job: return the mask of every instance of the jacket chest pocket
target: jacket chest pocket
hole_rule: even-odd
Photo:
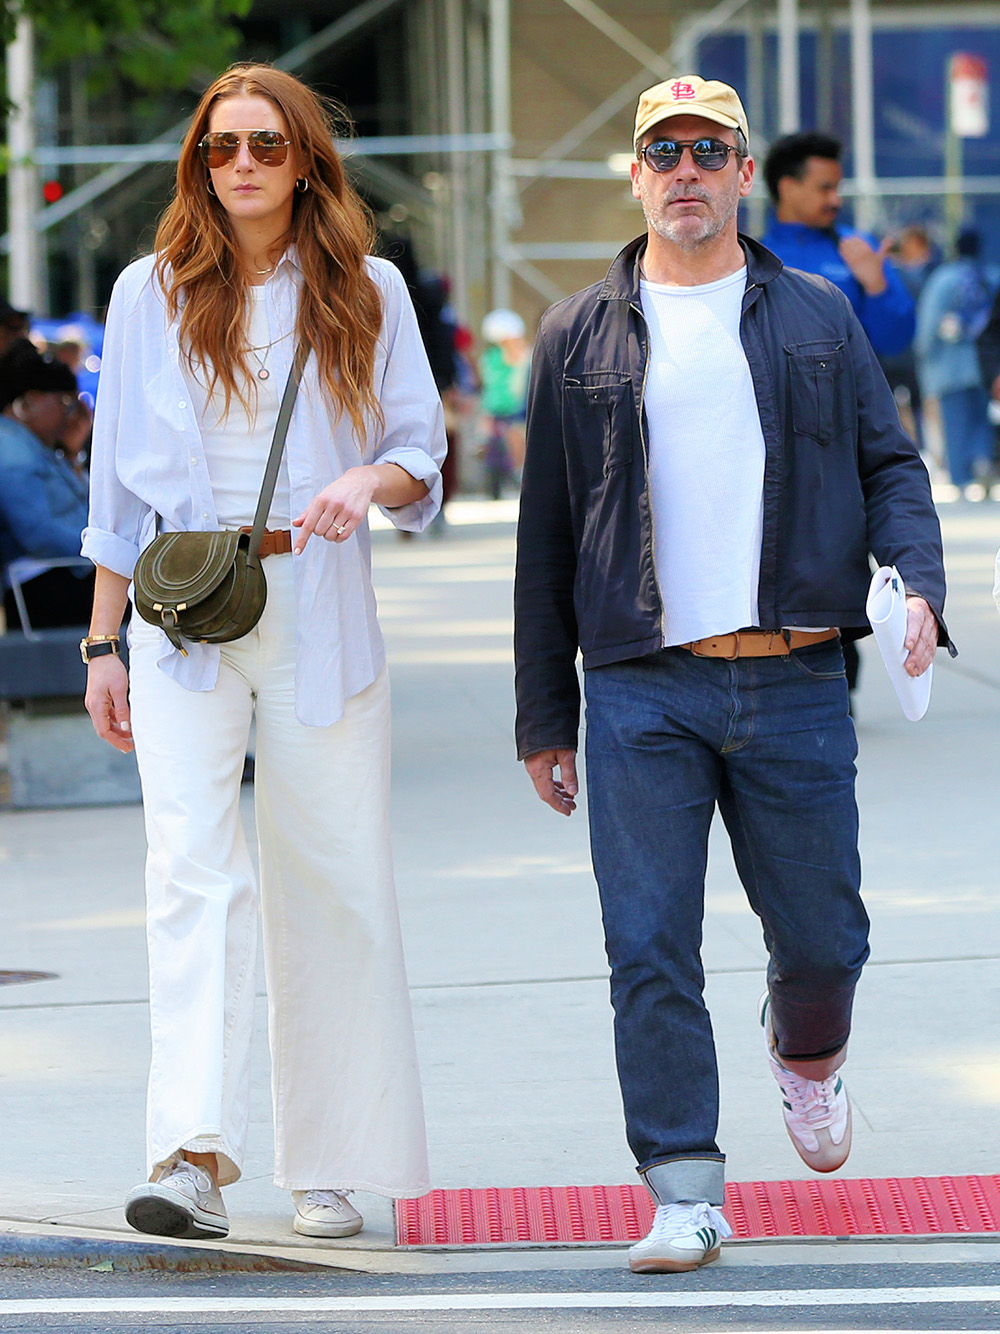
[[[564,432],[567,449],[579,458],[590,473],[602,473],[606,478],[615,469],[628,465],[632,462],[635,421],[635,409],[631,383],[628,379],[585,383],[567,379],[564,388]]]
[[[846,400],[845,354],[843,341],[801,343],[785,345],[793,427],[796,435],[804,435],[823,445],[831,443],[849,429],[850,417]]]

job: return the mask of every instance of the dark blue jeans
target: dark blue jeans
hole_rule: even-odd
[[[979,385],[942,393],[939,399],[950,478],[954,485],[963,487],[976,480],[976,465],[985,466],[992,461],[995,449],[995,432],[987,417],[989,398],[985,390]]]
[[[718,1078],[711,1022],[703,1000],[704,975],[700,955],[709,826],[718,805],[730,837],[738,873],[761,924],[769,956],[768,983],[778,1054],[791,1063],[836,1057],[848,1040],[854,988],[868,953],[868,919],[860,898],[857,810],[854,793],[856,745],[839,642],[834,639],[778,658],[707,659],[676,648],[586,672],[588,799],[593,860],[601,897],[614,1007],[617,1060],[629,1142],[641,1171],[662,1163],[657,1182],[666,1195],[720,1202],[724,1158],[717,1146]]]

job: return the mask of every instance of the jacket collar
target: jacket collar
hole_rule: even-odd
[[[640,304],[639,263],[646,247],[648,237],[644,234],[628,243],[615,259],[598,294],[598,300],[625,300],[632,304]],[[748,272],[748,286],[760,286],[774,279],[781,272],[783,265],[779,258],[759,242],[741,233],[738,238],[746,256]]]

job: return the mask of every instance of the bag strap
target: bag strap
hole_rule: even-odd
[[[248,558],[252,560],[258,556],[275,488],[285,441],[300,382],[309,353],[307,344],[299,343],[296,349],[292,367],[282,397],[249,541]]]

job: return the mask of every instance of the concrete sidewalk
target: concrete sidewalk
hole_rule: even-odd
[[[434,1185],[442,1187],[618,1183],[634,1180],[614,1073],[607,977],[583,811],[563,820],[538,802],[513,754],[510,613],[513,512],[509,503],[456,504],[447,536],[405,542],[382,530],[374,537],[381,616],[390,649],[394,697],[396,865],[424,1081]],[[959,502],[942,507],[950,576],[949,625],[962,653],[956,663],[939,653],[931,712],[921,724],[905,723],[869,641],[856,711],[861,748],[859,789],[867,900],[873,920],[873,958],[859,992],[847,1079],[855,1102],[855,1146],[845,1176],[960,1174],[997,1171],[1000,1090],[1000,899],[996,891],[997,770],[1000,765],[1000,622],[991,600],[993,554],[1000,543],[1000,506]],[[127,808],[0,814],[0,968],[54,972],[54,980],[0,988],[0,1232],[141,1240],[124,1225],[121,1199],[143,1175],[144,1087],[148,1055],[140,810]],[[763,986],[764,951],[718,830],[709,871],[704,958],[722,1071],[722,1143],[733,1181],[805,1176],[784,1132],[775,1088],[766,1068],[754,1006]],[[232,1247],[376,1269],[404,1269],[426,1262],[391,1252],[394,1237],[389,1203],[360,1197],[369,1225],[361,1237],[323,1249],[291,1233],[289,1200],[271,1184],[267,1051],[260,999],[250,1153],[245,1178],[227,1192]]]

